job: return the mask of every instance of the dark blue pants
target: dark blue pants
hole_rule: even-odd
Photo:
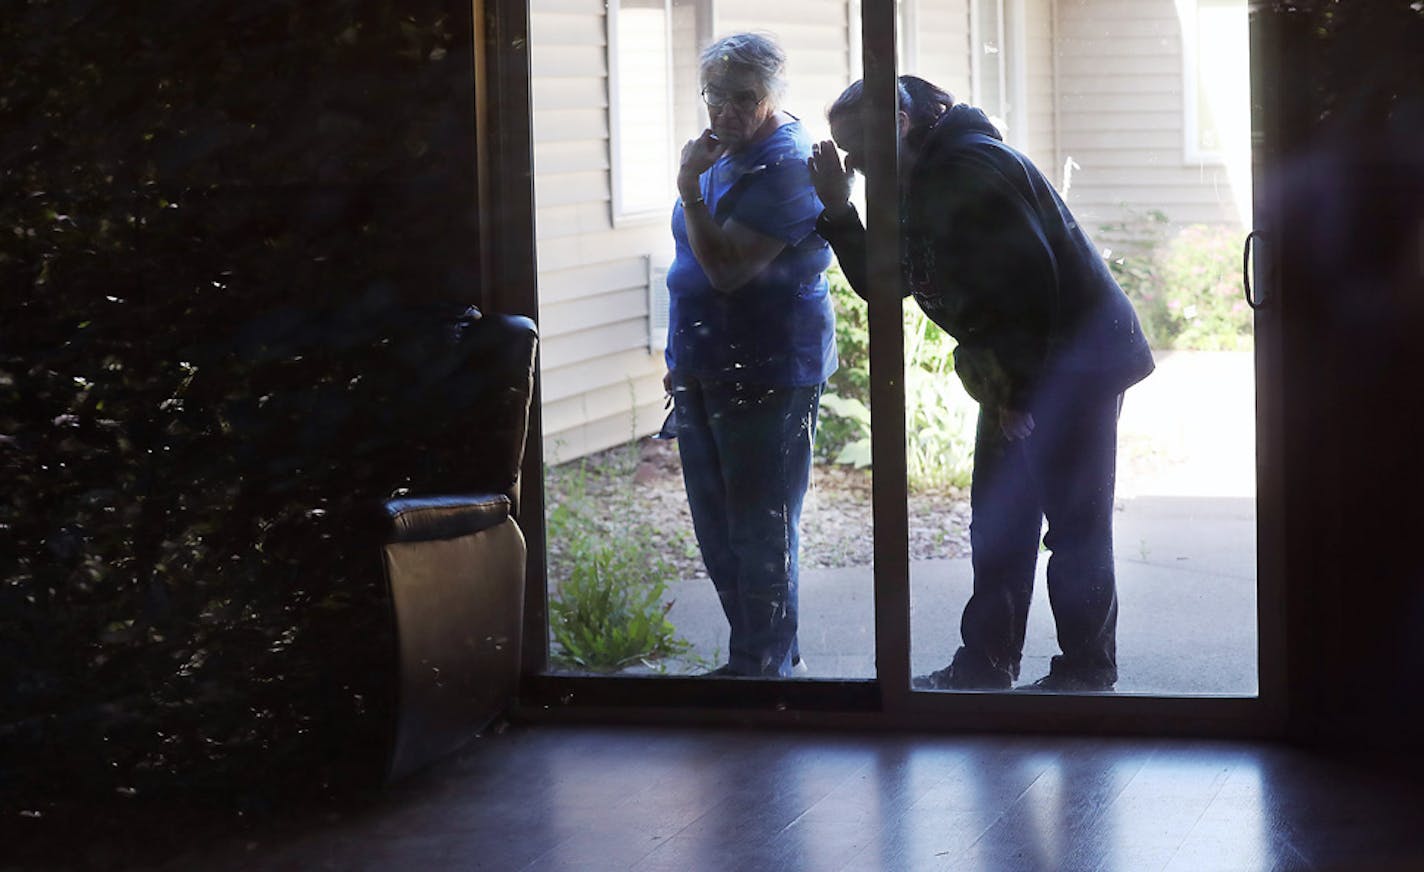
[[[788,677],[797,656],[799,522],[812,461],[812,448],[822,386],[782,387],[705,380],[674,374],[676,434],[696,537],[708,572],[714,584],[730,626],[729,667],[739,675]]]
[[[1043,521],[1049,522],[1042,544],[1050,553],[1046,585],[1062,654],[1053,658],[1050,672],[1067,674],[1093,684],[1110,685],[1117,680],[1115,636],[1118,610],[1112,534],[1118,417],[1123,396],[1069,378],[1050,382],[1032,407],[1036,427],[1028,438],[1011,442],[1002,435],[996,413],[980,411],[971,497],[972,596],[963,613],[961,627],[963,646],[955,655],[955,671],[992,684],[1018,678]]]

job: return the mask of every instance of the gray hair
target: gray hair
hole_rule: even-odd
[[[745,32],[727,35],[716,40],[702,51],[699,61],[699,74],[704,85],[712,75],[720,71],[733,70],[750,72],[755,76],[764,95],[779,102],[786,89],[785,73],[786,53],[769,33]]]

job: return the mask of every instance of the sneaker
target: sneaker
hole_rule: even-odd
[[[1019,686],[1016,691],[1034,693],[1108,693],[1114,691],[1115,682],[1094,681],[1069,673],[1051,673],[1030,684]]]
[[[737,671],[729,664],[725,664],[702,674],[697,677],[749,677],[744,673]],[[809,668],[803,659],[799,658],[792,663],[792,678],[805,677],[809,675]],[[773,674],[766,677],[777,677]]]
[[[716,668],[700,674],[698,677],[743,677],[742,673],[734,670],[730,664],[725,664]]]
[[[1012,680],[1008,675],[998,676],[983,675],[971,676],[962,669],[957,669],[953,662],[949,666],[926,675],[914,676],[911,681],[912,690],[1009,690],[1012,686]]]

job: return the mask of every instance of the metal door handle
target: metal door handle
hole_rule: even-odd
[[[1242,275],[1245,300],[1248,306],[1253,310],[1259,309],[1265,302],[1264,298],[1258,299],[1254,296],[1251,281],[1251,270],[1250,270],[1253,239],[1262,236],[1261,231],[1253,230],[1248,233],[1243,244]]]

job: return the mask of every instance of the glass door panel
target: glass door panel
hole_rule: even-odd
[[[1118,411],[1112,524],[1118,694],[1252,696],[1258,693],[1253,334],[1239,282],[1240,247],[1251,212],[1249,60],[1245,0],[1151,0],[1124,14],[1112,3],[1055,4],[1041,0],[898,0],[901,72],[919,74],[965,102],[991,101],[989,119],[1005,142],[1040,170],[1131,301],[1154,353],[1157,371],[1127,390]],[[717,593],[687,494],[687,441],[653,438],[678,431],[663,382],[668,345],[681,331],[667,276],[678,255],[671,226],[682,146],[710,123],[698,50],[719,36],[746,31],[772,32],[787,53],[786,88],[779,102],[815,141],[829,136],[824,110],[860,72],[860,3],[811,0],[769,8],[743,0],[626,0],[581,11],[565,2],[531,3],[543,443],[546,497],[550,671],[563,674],[696,675],[729,664],[735,607]],[[901,371],[868,379],[870,315],[833,264],[828,274],[839,366],[823,385],[799,532],[796,651],[770,678],[874,678],[879,667],[924,677],[946,667],[963,642],[960,626],[975,583],[969,519],[978,407],[960,384],[955,341],[910,298],[895,315],[879,314],[879,336],[902,330]],[[1028,530],[1032,594],[1013,683],[1023,686],[1050,672],[1064,640],[1047,591],[1056,540]],[[905,506],[905,547],[873,528],[869,408],[883,423],[890,401],[897,442],[903,421],[905,478],[881,489]],[[908,559],[910,625],[882,619],[876,654],[874,586],[877,553],[887,579]],[[898,595],[893,580],[881,584],[881,611],[896,612]]]
[[[1156,371],[1125,391],[1116,420],[1116,481],[1107,473],[1113,439],[1092,448],[1114,415],[1100,412],[1091,431],[1080,411],[1100,399],[1087,342],[1059,369],[1008,359],[1042,352],[1013,328],[1037,316],[1034,302],[987,305],[982,346],[964,349],[976,369],[1006,364],[1013,402],[1037,414],[1038,430],[1023,439],[1005,439],[1004,417],[991,412],[975,456],[974,404],[941,362],[953,340],[907,321],[905,376],[911,529],[911,671],[926,689],[1007,689],[1058,674],[1050,689],[1109,690],[1127,694],[1253,696],[1258,692],[1255,411],[1252,315],[1241,288],[1241,247],[1251,216],[1250,65],[1246,0],[1160,0],[1131,4],[918,0],[916,46],[962,44],[944,34],[969,34],[965,59],[944,51],[906,65],[961,99],[993,99],[986,113],[1005,142],[1040,170],[1088,238],[1130,300],[1155,356]],[[962,287],[998,294],[1023,294],[1032,281],[996,283],[995,276],[1027,275],[1011,229],[995,235],[992,209],[954,231],[974,251],[934,251],[939,258],[963,256]],[[974,543],[970,543],[968,481],[936,478],[919,458],[956,470],[978,464]],[[1038,519],[1044,507],[1059,515],[1057,528]],[[914,535],[923,516],[933,540]],[[1102,519],[1092,533],[1094,504]],[[1092,340],[1100,351],[1114,340]],[[1074,343],[1060,334],[1057,349]]]
[[[873,677],[875,656],[868,419],[865,310],[834,267],[823,280],[811,221],[783,213],[809,186],[803,149],[828,135],[822,108],[850,82],[858,61],[847,3],[819,0],[785,4],[699,0],[616,0],[605,5],[533,0],[530,6],[547,580],[550,673],[643,677],[705,674],[797,679]],[[714,122],[728,154],[751,157],[772,132],[799,125],[785,140],[803,151],[789,163],[718,161],[698,202],[679,204],[677,177],[683,146]],[[731,73],[699,55],[714,39],[753,31],[773,34],[786,59],[784,72],[745,75],[760,46],[727,49],[737,60]],[[740,256],[770,263],[744,277],[695,246],[689,210],[708,210],[722,245],[735,222]],[[737,141],[736,118],[764,116],[774,122]],[[818,343],[823,341],[839,361],[832,373]]]

